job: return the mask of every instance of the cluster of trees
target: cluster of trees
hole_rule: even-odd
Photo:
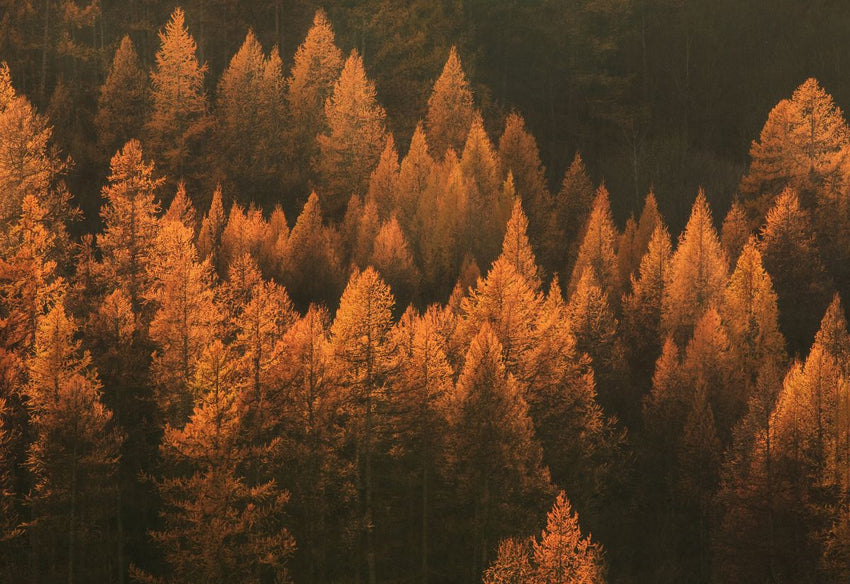
[[[195,43],[178,8],[162,31],[150,85],[129,38],[122,40],[101,90],[96,124],[101,146],[113,150],[98,215],[103,229],[73,238],[68,227],[80,215],[64,182],[72,162],[57,149],[49,119],[15,88],[8,66],[0,68],[0,494],[0,573],[5,581],[274,582],[418,581],[463,582],[845,582],[850,575],[850,341],[841,298],[850,295],[850,129],[831,97],[811,78],[770,112],[733,205],[718,229],[702,190],[675,245],[653,192],[620,231],[604,184],[595,186],[577,153],[556,191],[550,189],[536,143],[519,113],[507,116],[498,141],[492,142],[457,53],[452,49],[402,157],[356,50],[344,59],[324,12],[318,12],[287,77],[276,52],[266,53],[250,31],[221,78],[211,114]],[[211,144],[224,156],[210,167],[195,153]]]

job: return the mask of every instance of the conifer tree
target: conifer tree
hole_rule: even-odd
[[[323,204],[328,215],[335,218],[341,218],[345,201],[350,194],[364,195],[367,191],[370,176],[378,162],[386,140],[385,121],[385,112],[377,102],[374,84],[366,77],[362,57],[354,50],[348,58],[331,94],[325,103],[326,127],[317,138],[319,152],[314,164],[322,188]]]
[[[623,299],[623,319],[625,340],[633,373],[638,382],[643,379],[651,379],[652,368],[660,354],[663,343],[662,317],[664,286],[670,266],[672,247],[669,233],[664,223],[659,223],[652,235],[646,252],[641,260],[638,275],[631,275],[631,292]]]
[[[781,328],[787,340],[792,353],[800,353],[808,347],[816,331],[818,322],[830,299],[830,285],[814,237],[809,214],[801,208],[796,193],[787,188],[776,198],[774,206],[768,213],[761,235],[760,250],[765,268],[769,273],[777,294],[779,311],[782,316]]]
[[[813,191],[826,181],[834,180],[850,136],[846,122],[840,109],[814,78],[809,78],[795,90],[790,99],[784,99],[777,104],[770,113],[758,141],[753,142],[750,149],[751,164],[748,172],[741,181],[740,192],[750,203],[759,216],[763,216],[771,205],[775,197],[787,187],[797,189],[806,202],[806,208],[814,203]]]
[[[70,582],[75,582],[78,568],[85,566],[91,576],[95,562],[109,542],[103,537],[114,510],[114,488],[112,477],[116,469],[121,438],[111,425],[111,412],[102,405],[100,385],[87,352],[81,352],[80,343],[75,337],[77,331],[60,302],[39,320],[34,353],[28,364],[29,380],[26,390],[34,438],[29,448],[27,466],[34,476],[34,486],[31,499],[33,521],[31,535],[35,555],[36,576],[61,573]],[[106,577],[105,565],[101,562],[100,577]]]
[[[197,224],[195,210],[191,200],[186,193],[185,183],[181,181],[178,185],[175,195],[162,219],[163,222],[170,221],[177,221],[193,233],[197,231]]]
[[[619,236],[616,248],[617,250],[616,257],[617,263],[618,287],[624,294],[628,292],[631,281],[631,275],[636,271],[639,266],[641,255],[637,249],[637,223],[631,215],[626,222],[623,233]]]
[[[160,167],[174,180],[196,178],[196,172],[201,171],[200,154],[209,126],[207,98],[204,88],[205,65],[199,64],[196,55],[196,43],[188,31],[183,10],[178,7],[174,11],[164,29],[159,33],[160,47],[156,55],[156,65],[151,74],[152,94],[152,111],[145,127],[146,143]]]
[[[635,248],[636,256],[635,260],[639,263],[642,258],[645,254],[656,228],[664,222],[659,211],[656,198],[653,191],[651,189],[645,199],[644,206],[637,224],[637,231],[635,237]]]
[[[471,558],[474,578],[489,564],[491,551],[498,540],[524,525],[528,510],[536,507],[549,491],[549,472],[542,464],[542,451],[534,436],[532,424],[521,386],[514,376],[506,372],[502,346],[486,322],[470,343],[448,412],[451,431],[449,453],[451,476],[457,487],[457,501],[469,527],[469,542],[464,548],[464,557]]]
[[[397,207],[398,201],[399,160],[392,134],[388,134],[385,146],[382,152],[377,166],[370,177],[368,192],[366,198],[376,204],[380,217],[386,221]]]
[[[496,557],[491,564],[485,571],[483,577],[483,584],[530,584],[535,582],[533,569],[531,565],[530,547],[534,540],[521,541],[514,538],[500,540],[496,553]]]
[[[304,306],[311,301],[323,300],[329,303],[335,301],[340,287],[340,269],[336,253],[331,244],[329,233],[322,224],[322,214],[318,197],[314,192],[306,203],[293,228],[287,241],[286,250],[284,254],[283,281],[297,306]]]
[[[690,336],[697,321],[707,308],[720,302],[726,284],[728,267],[727,260],[712,222],[712,216],[704,193],[700,191],[693,205],[690,217],[671,261],[665,285],[662,312],[663,329],[669,334],[673,334],[677,342],[684,343]]]
[[[163,418],[177,428],[183,427],[191,412],[193,400],[189,384],[194,375],[202,349],[215,338],[220,317],[213,298],[211,266],[207,260],[199,264],[192,233],[181,224],[173,221],[163,223],[156,240],[156,255],[148,268],[152,286],[146,298],[156,309],[148,334],[156,347],[151,368],[152,377],[157,389],[157,398]]]
[[[376,429],[379,423],[380,404],[383,399],[382,390],[391,361],[393,349],[389,340],[394,302],[393,294],[374,269],[368,267],[365,271],[353,273],[343,294],[331,330],[333,350],[341,370],[341,381],[346,392],[347,407],[352,417],[350,430],[359,453],[357,471],[359,503],[362,514],[362,547],[366,562],[368,581],[374,584],[376,579],[375,566],[375,527],[373,523],[376,502],[374,498],[375,480],[374,466],[377,450]]]
[[[201,578],[207,581],[224,583],[237,579],[254,583],[285,578],[287,560],[294,550],[295,542],[281,521],[288,494],[281,491],[273,481],[253,482],[242,474],[250,452],[241,437],[241,413],[232,379],[232,364],[226,348],[217,340],[204,348],[194,380],[195,406],[191,418],[182,429],[167,426],[160,449],[167,475],[155,483],[163,502],[162,527],[151,534],[155,542],[161,547],[170,570],[170,582],[189,583]],[[137,579],[157,581],[136,570]]]
[[[304,41],[297,49],[289,76],[286,81],[287,129],[287,145],[286,149],[291,175],[285,183],[289,189],[297,192],[307,188],[308,170],[318,152],[317,137],[324,129],[325,117],[325,102],[332,92],[343,66],[342,53],[335,44],[334,33],[323,10],[318,10],[315,14],[312,25]]]
[[[5,62],[0,65],[0,133],[4,138],[0,143],[0,189],[4,194],[0,203],[0,250],[4,251],[11,245],[9,241],[9,230],[20,216],[24,198],[28,195],[33,196],[45,213],[43,223],[56,238],[58,251],[67,246],[66,222],[76,219],[79,213],[71,204],[71,197],[61,179],[69,168],[70,160],[61,158],[53,141],[53,130],[46,117],[38,113],[25,97],[17,94],[12,84],[8,67]]]
[[[529,217],[529,230],[528,235],[533,244],[534,249],[540,252],[543,248],[545,238],[550,236],[550,217],[553,203],[551,194],[548,189],[545,176],[546,170],[541,161],[536,141],[526,128],[524,119],[518,113],[511,113],[506,119],[503,133],[499,141],[499,153],[503,177],[511,172],[514,178],[517,192]]]
[[[261,211],[252,205],[246,210],[234,202],[229,215],[227,223],[221,235],[221,253],[224,266],[228,266],[247,252],[258,264],[261,260],[264,243],[269,238],[269,227]]]
[[[220,186],[214,191],[210,208],[208,212],[203,219],[198,237],[198,248],[201,259],[208,259],[216,272],[220,277],[224,277],[226,269],[221,250],[221,242],[227,219],[225,215],[222,199],[222,192]]]
[[[104,257],[105,275],[113,284],[124,289],[131,301],[135,310],[139,310],[141,298],[149,288],[149,276],[158,223],[157,216],[159,208],[155,192],[162,183],[161,179],[154,178],[154,165],[144,161],[141,145],[135,140],[131,140],[112,157],[109,183],[103,189],[102,194],[107,204],[100,210],[105,229],[98,241]]]
[[[147,77],[141,66],[137,52],[129,35],[124,35],[116,51],[106,79],[100,88],[96,115],[94,121],[98,134],[98,144],[105,154],[116,151],[128,140],[141,138],[143,124],[147,114],[149,89]]]
[[[551,272],[558,272],[565,276],[571,272],[583,238],[584,229],[592,209],[595,195],[593,185],[589,178],[583,161],[579,153],[577,153],[564,175],[559,192],[554,198],[552,212],[548,229],[550,234],[547,239],[544,264]]]
[[[598,189],[592,210],[588,218],[583,237],[573,269],[568,292],[568,297],[574,293],[586,269],[591,269],[594,278],[609,297],[609,301],[615,305],[618,304],[619,277],[617,265],[616,249],[618,233],[613,221],[607,189],[603,185]]]
[[[462,67],[456,48],[452,47],[441,74],[435,83],[428,101],[426,124],[428,142],[436,158],[441,159],[449,149],[460,152],[475,117],[472,93]]]
[[[406,307],[417,295],[420,276],[416,267],[406,238],[396,218],[392,216],[388,222],[384,223],[375,237],[369,262],[382,276],[394,292],[397,299],[399,308]]]
[[[733,265],[737,261],[738,257],[750,238],[752,232],[744,207],[737,199],[732,205],[723,222],[721,232],[721,242],[728,259]]]
[[[523,277],[533,290],[539,291],[541,284],[540,271],[537,264],[527,236],[528,228],[528,221],[522,209],[522,204],[519,198],[514,200],[512,212],[506,227],[506,232],[502,247],[502,257],[508,261],[519,275]]]
[[[427,191],[431,185],[431,177],[434,167],[434,162],[430,154],[424,131],[420,122],[416,127],[412,137],[409,149],[399,167],[398,188],[398,204],[402,217],[402,224],[408,227],[409,232],[414,235],[414,239],[420,239],[415,235],[424,236],[427,232],[423,225],[415,223],[415,218],[420,209],[426,206]]]
[[[339,389],[329,330],[330,320],[327,309],[311,305],[304,316],[297,320],[284,335],[280,352],[285,357],[273,372],[273,386],[281,389],[273,398],[274,407],[281,412],[282,421],[280,430],[285,448],[281,448],[277,460],[281,460],[280,486],[285,486],[291,494],[289,515],[293,517],[292,531],[299,545],[294,559],[303,569],[309,582],[324,582],[333,576],[335,548],[346,545],[344,532],[351,519],[350,502],[353,478],[349,464],[343,460],[342,395]]]

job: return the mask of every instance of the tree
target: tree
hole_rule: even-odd
[[[664,289],[662,320],[664,330],[669,334],[673,334],[677,342],[684,343],[690,336],[697,321],[707,308],[720,302],[727,280],[728,263],[713,225],[711,213],[704,193],[700,191],[693,205],[690,217],[671,261]]]
[[[435,83],[428,101],[426,124],[428,141],[436,158],[442,158],[449,149],[460,152],[475,117],[472,93],[462,67],[456,48],[452,47],[440,76]]]
[[[319,151],[314,163],[315,170],[319,176],[322,189],[325,212],[331,217],[340,218],[346,198],[352,193],[363,196],[367,191],[370,176],[379,160],[386,140],[385,113],[382,107],[377,103],[374,85],[366,76],[362,59],[355,49],[350,55],[325,104],[326,128],[317,137]]]
[[[816,331],[819,319],[830,300],[830,285],[814,237],[809,214],[801,208],[797,194],[790,189],[786,189],[776,199],[774,205],[768,213],[761,235],[760,250],[764,266],[769,273],[777,294],[779,311],[783,318],[780,325],[792,353],[800,353],[809,345]]]
[[[399,160],[392,134],[388,134],[385,146],[378,163],[370,178],[367,199],[375,203],[382,219],[388,219],[393,212],[397,209],[398,203]]]
[[[447,411],[450,427],[449,450],[450,476],[457,489],[458,512],[465,518],[468,541],[463,550],[466,561],[471,561],[472,576],[477,577],[490,562],[491,547],[501,538],[527,525],[528,512],[536,508],[549,493],[549,473],[542,463],[542,451],[536,440],[521,386],[514,376],[506,371],[502,346],[486,322],[470,343],[458,381]]]
[[[183,429],[166,426],[161,452],[167,474],[156,482],[163,505],[161,528],[151,533],[153,539],[162,549],[170,569],[170,582],[189,583],[200,577],[207,581],[223,584],[237,578],[245,582],[286,581],[286,560],[294,552],[295,543],[288,531],[281,523],[281,516],[289,495],[279,490],[274,481],[254,482],[244,476],[244,467],[250,452],[241,437],[241,413],[232,380],[232,364],[226,348],[217,340],[205,347],[193,382],[196,397],[193,414]],[[158,581],[139,571],[135,570],[136,579]]]
[[[181,224],[194,234],[198,231],[195,209],[191,201],[186,192],[185,184],[182,181],[178,184],[177,191],[166,212],[161,218],[162,222],[175,221]]]
[[[499,154],[502,170],[502,176],[513,175],[518,195],[529,218],[529,237],[538,253],[544,249],[545,239],[553,235],[550,231],[550,215],[552,211],[553,200],[546,183],[546,170],[541,161],[536,141],[526,128],[524,119],[518,113],[511,113],[506,119],[503,133],[499,141]]]
[[[208,108],[204,85],[205,65],[199,65],[196,55],[196,43],[188,31],[183,10],[178,7],[174,11],[164,29],[159,33],[160,47],[156,55],[156,65],[151,74],[152,91],[151,95],[152,111],[145,127],[148,147],[159,165],[173,179],[194,179],[201,170],[201,154],[206,134],[209,128]]]
[[[804,198],[806,207],[810,207],[814,202],[813,192],[826,181],[834,180],[850,136],[841,110],[835,105],[831,96],[825,92],[815,79],[809,78],[795,90],[790,99],[783,99],[771,110],[758,142],[753,142],[750,149],[751,164],[748,172],[741,180],[740,191],[759,216],[763,216],[771,205],[775,197],[788,187],[798,190]]]
[[[228,267],[239,258],[247,253],[259,264],[262,254],[264,243],[269,238],[269,227],[261,211],[252,205],[246,210],[236,203],[233,203],[228,219],[221,236],[221,258],[224,266]]]
[[[108,183],[101,191],[106,203],[100,212],[105,228],[99,239],[99,246],[104,256],[105,276],[126,292],[137,312],[141,307],[141,297],[148,291],[150,270],[158,224],[157,216],[159,209],[156,193],[163,181],[154,177],[154,164],[145,162],[140,142],[131,139],[112,159]]]
[[[0,189],[5,194],[0,205],[0,248],[9,248],[9,231],[21,215],[23,199],[28,195],[33,196],[45,213],[42,220],[56,240],[56,251],[61,252],[67,245],[66,222],[78,218],[80,212],[71,205],[71,198],[61,178],[69,169],[70,160],[61,158],[53,141],[53,130],[46,117],[38,113],[25,97],[17,94],[12,84],[8,67],[5,62],[0,65],[0,135],[5,136],[0,145]]]
[[[224,277],[226,270],[226,265],[222,256],[221,245],[223,233],[226,226],[226,219],[222,199],[222,192],[219,186],[214,192],[210,208],[208,212],[203,219],[198,237],[198,249],[201,259],[208,259],[219,277]]]
[[[201,356],[201,350],[215,339],[220,315],[214,300],[212,285],[212,270],[208,260],[199,264],[192,233],[177,221],[163,223],[156,240],[156,255],[150,265],[149,276],[153,284],[145,299],[155,307],[155,313],[149,327],[149,334],[156,347],[151,367],[152,377],[157,389],[157,399],[163,418],[175,427],[182,428],[191,413],[193,401],[190,384]]]
[[[590,269],[594,278],[609,297],[609,301],[616,306],[619,302],[619,275],[617,265],[616,249],[618,233],[613,221],[607,189],[602,185],[597,191],[592,210],[587,221],[578,254],[573,268],[567,295],[572,297],[586,269]]]
[[[528,221],[522,209],[521,201],[518,197],[514,202],[512,212],[506,227],[506,232],[502,247],[502,255],[513,267],[516,272],[525,279],[534,291],[539,291],[541,284],[540,271],[537,264],[527,236],[528,226]]]
[[[383,224],[375,237],[369,262],[382,276],[395,292],[399,307],[406,307],[418,294],[420,276],[415,264],[405,236],[394,215],[389,220]]]
[[[32,515],[35,520],[31,532],[36,567],[46,575],[61,570],[69,582],[75,582],[77,569],[82,566],[90,567],[108,542],[103,536],[114,511],[114,487],[111,479],[117,467],[121,436],[111,425],[111,412],[102,405],[100,385],[87,352],[81,352],[76,329],[59,301],[38,323],[34,353],[28,363],[29,379],[26,390],[33,434],[26,465],[34,475],[34,487],[31,495]],[[101,570],[106,567],[101,561]]]
[[[331,330],[334,353],[341,369],[341,382],[346,391],[346,404],[352,418],[351,431],[358,452],[357,477],[359,504],[362,515],[362,547],[366,562],[368,581],[372,584],[376,581],[375,565],[374,502],[375,479],[373,469],[377,446],[375,433],[379,422],[379,404],[383,400],[382,389],[392,357],[392,347],[389,341],[394,301],[391,291],[374,269],[368,267],[365,271],[353,273],[343,294]]]
[[[736,262],[741,252],[751,236],[752,232],[744,207],[737,199],[732,205],[723,222],[721,232],[721,242],[728,259],[732,263]]]
[[[590,215],[594,201],[594,187],[588,176],[584,163],[579,153],[577,153],[564,175],[559,192],[554,198],[553,207],[548,228],[550,235],[547,239],[544,264],[550,272],[558,272],[565,275],[572,272],[573,264],[584,236],[584,228]]]
[[[412,137],[409,149],[399,168],[397,198],[397,204],[402,217],[402,224],[408,228],[408,232],[414,235],[413,239],[417,240],[426,233],[425,227],[416,220],[421,208],[426,205],[426,198],[430,195],[426,191],[431,187],[432,173],[434,169],[434,162],[430,154],[422,124],[418,123]]]
[[[340,287],[341,272],[336,253],[331,243],[330,235],[322,223],[322,214],[317,194],[312,193],[297,219],[288,239],[284,256],[283,281],[297,306],[304,306],[311,301],[324,300],[329,303],[335,301]]]
[[[114,152],[130,139],[137,139],[141,137],[144,121],[148,113],[148,97],[149,89],[147,77],[141,66],[137,52],[129,35],[124,35],[116,51],[106,79],[100,89],[98,97],[97,112],[94,121],[98,134],[98,145],[105,154]]]
[[[317,136],[324,130],[326,99],[330,97],[343,66],[342,54],[335,44],[334,33],[323,10],[317,10],[311,27],[304,41],[297,49],[290,74],[286,81],[287,127],[287,145],[288,167],[291,173],[286,182],[288,190],[298,192],[307,188],[307,170],[318,153]]]
[[[672,253],[672,245],[667,227],[660,222],[653,232],[646,252],[641,260],[638,275],[631,275],[631,291],[623,300],[623,314],[624,336],[634,378],[639,381],[652,378],[652,368],[660,355],[664,337],[662,326],[662,318],[664,291],[664,284],[668,277]]]

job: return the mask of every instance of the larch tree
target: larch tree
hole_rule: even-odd
[[[105,537],[115,508],[113,475],[116,471],[121,438],[111,423],[112,413],[101,403],[101,387],[87,352],[82,352],[75,325],[59,302],[39,320],[34,353],[28,363],[29,381],[25,390],[28,399],[33,435],[26,464],[35,477],[31,494],[32,518],[31,535],[38,575],[61,573],[68,582],[77,581],[77,570],[83,566],[90,566],[109,543]],[[106,577],[106,565],[101,562],[100,577]]]
[[[759,217],[764,216],[775,198],[787,187],[798,189],[808,208],[815,202],[814,191],[826,182],[835,179],[835,174],[840,172],[841,162],[850,139],[850,133],[842,112],[815,79],[809,78],[795,90],[790,99],[784,99],[777,104],[770,113],[757,142],[753,142],[750,149],[751,165],[740,186],[741,194],[748,200]]]
[[[617,252],[616,257],[617,262],[618,287],[625,295],[629,290],[631,279],[631,275],[637,270],[642,256],[637,249],[637,223],[632,215],[627,220],[623,231],[619,236],[616,247]]]
[[[150,534],[162,550],[170,571],[169,582],[188,583],[201,579],[222,584],[236,579],[258,584],[267,580],[286,581],[286,562],[295,549],[295,541],[281,521],[288,494],[281,491],[273,481],[253,481],[244,475],[244,467],[250,452],[241,435],[241,412],[233,379],[233,365],[227,349],[218,341],[213,341],[199,355],[199,366],[193,380],[195,396],[193,414],[183,428],[166,427],[160,449],[165,476],[155,482],[163,504],[161,527]],[[158,581],[137,569],[133,575],[140,581]]]
[[[650,242],[657,227],[663,223],[663,219],[658,208],[657,200],[653,191],[651,189],[645,198],[644,205],[637,226],[637,230],[635,238],[635,249],[637,253],[636,261],[639,262],[646,252]]]
[[[291,70],[286,82],[287,125],[286,123],[288,168],[292,169],[284,184],[291,190],[306,190],[309,176],[307,171],[318,152],[317,135],[323,131],[325,122],[325,102],[330,95],[343,67],[343,55],[336,45],[333,31],[324,11],[318,10],[315,14],[312,25],[304,41],[297,49]]]
[[[791,353],[802,353],[810,344],[817,329],[819,320],[830,300],[831,284],[826,273],[814,236],[810,215],[800,205],[797,194],[792,189],[786,189],[776,199],[774,205],[767,214],[766,222],[761,233],[760,251],[765,269],[769,273],[777,294],[779,311],[782,316],[781,329],[787,339]]]
[[[330,235],[322,223],[323,219],[318,196],[312,193],[297,219],[288,239],[284,256],[283,281],[297,306],[306,306],[310,301],[323,300],[329,303],[335,302],[340,287],[341,271],[335,250],[331,242]]]
[[[195,209],[189,196],[188,196],[184,182],[180,181],[177,186],[177,190],[166,211],[161,218],[162,222],[175,221],[184,226],[194,234],[198,231],[197,219]]]
[[[8,241],[10,228],[20,216],[24,198],[31,194],[45,212],[43,220],[46,226],[56,238],[58,252],[67,246],[66,222],[76,219],[79,213],[71,204],[71,196],[67,191],[62,178],[68,170],[70,161],[61,157],[54,143],[52,127],[46,117],[38,113],[26,97],[17,94],[12,84],[8,66],[3,62],[0,66],[0,133],[4,138],[0,143],[0,190],[5,193],[0,204],[0,250],[5,250],[12,244]]]
[[[333,91],[325,103],[325,130],[317,136],[319,151],[313,162],[318,175],[326,213],[331,217],[340,218],[347,198],[351,194],[364,195],[368,189],[369,178],[379,160],[386,141],[385,112],[377,102],[374,84],[367,78],[361,56],[354,50],[346,61],[339,78],[334,85]]]
[[[154,165],[145,161],[140,143],[136,140],[131,140],[112,157],[108,183],[101,192],[106,203],[100,211],[105,230],[98,240],[103,256],[105,275],[115,286],[120,287],[128,294],[135,311],[140,310],[142,297],[149,288],[150,266],[153,256],[158,223],[159,204],[157,200],[157,190],[163,181],[154,177]]]
[[[530,584],[535,582],[531,559],[530,547],[534,539],[522,540],[514,538],[500,540],[496,553],[496,557],[484,573],[482,580],[484,584]]]
[[[402,215],[402,224],[406,226],[414,240],[418,240],[428,232],[418,220],[421,216],[420,209],[426,206],[426,199],[429,195],[434,164],[421,122],[416,127],[407,153],[403,159],[399,168],[397,199],[399,210]]]
[[[342,399],[330,336],[330,316],[325,308],[311,305],[305,314],[290,327],[282,339],[281,354],[286,355],[274,372],[273,387],[280,389],[272,397],[274,406],[282,417],[281,431],[282,445],[275,459],[281,461],[278,483],[291,493],[291,505],[287,515],[292,516],[292,532],[299,544],[293,561],[304,566],[306,581],[318,584],[328,580],[333,572],[332,552],[338,546],[347,546],[345,532],[351,521],[350,503],[353,493],[351,465],[344,460],[342,448],[344,439]]]
[[[667,334],[673,334],[677,343],[684,344],[690,336],[697,321],[708,308],[721,300],[728,276],[728,263],[712,221],[711,212],[704,194],[701,190],[692,207],[691,214],[671,261],[665,282],[662,309],[662,326]]]
[[[753,230],[747,217],[745,208],[741,202],[736,200],[730,208],[723,222],[721,230],[721,242],[727,257],[732,265],[737,261],[738,257],[750,238]]]
[[[560,188],[553,201],[553,210],[550,216],[549,231],[544,255],[544,264],[550,272],[557,272],[565,276],[571,272],[583,238],[584,228],[590,215],[594,202],[595,190],[580,154],[576,153],[562,180]]]
[[[756,240],[752,237],[742,250],[728,283],[720,310],[727,327],[731,343],[736,347],[741,360],[740,364],[745,384],[746,400],[755,386],[762,368],[771,366],[777,370],[785,366],[785,341],[779,329],[779,315],[776,295],[769,275],[764,268]]]
[[[470,343],[448,410],[450,433],[448,449],[450,476],[457,489],[458,512],[467,524],[468,541],[462,552],[471,577],[477,578],[491,560],[492,549],[500,539],[527,525],[528,511],[537,507],[550,493],[549,472],[542,464],[542,451],[536,439],[521,385],[506,369],[501,344],[486,322]]]
[[[546,238],[552,235],[549,230],[553,201],[546,182],[546,170],[541,161],[538,147],[534,138],[526,128],[524,119],[518,113],[511,113],[506,119],[504,129],[499,141],[499,154],[503,176],[507,176],[509,172],[513,175],[517,193],[529,218],[529,230],[528,235],[538,253],[543,250]]]
[[[466,180],[468,208],[464,227],[465,243],[475,258],[484,265],[488,265],[498,254],[498,248],[504,235],[504,229],[515,195],[514,185],[511,176],[501,184],[499,177],[497,155],[486,132],[480,115],[476,115],[467,136],[460,162],[460,167]]]
[[[573,268],[568,290],[568,297],[574,293],[586,269],[590,269],[594,278],[608,296],[612,306],[619,306],[619,276],[616,251],[618,232],[614,223],[607,189],[602,185],[597,191],[593,206],[584,229],[584,233]]]
[[[388,134],[385,145],[377,165],[370,177],[368,192],[366,198],[376,204],[380,217],[386,221],[398,206],[399,157],[392,134]]]
[[[409,309],[395,327],[393,333],[399,352],[400,366],[391,376],[394,389],[390,396],[393,414],[391,427],[396,447],[394,457],[400,477],[414,476],[413,482],[406,490],[403,504],[397,509],[417,537],[411,539],[415,544],[418,552],[408,565],[411,570],[419,573],[421,582],[426,582],[434,569],[432,562],[433,548],[440,549],[439,537],[435,543],[435,513],[439,500],[439,472],[447,431],[445,406],[453,391],[453,369],[448,360],[448,340],[444,334],[445,316],[439,308],[432,306],[422,316]]]
[[[197,245],[201,259],[208,259],[216,272],[221,278],[226,274],[226,267],[221,249],[223,232],[226,226],[227,218],[225,214],[223,203],[222,191],[219,186],[213,193],[210,209],[203,218],[198,236]]]
[[[148,109],[149,88],[147,76],[142,67],[134,45],[128,34],[122,38],[114,56],[110,69],[98,95],[97,111],[94,122],[98,135],[98,145],[106,156],[120,148],[127,140],[140,138]]]
[[[156,347],[151,368],[161,414],[164,420],[179,428],[185,424],[192,410],[193,400],[190,385],[203,349],[216,337],[220,318],[219,311],[214,301],[212,269],[208,261],[199,262],[191,231],[178,222],[171,221],[163,224],[157,235],[155,256],[148,267],[152,285],[145,299],[153,305],[155,312],[149,328],[149,335]]]
[[[358,496],[362,520],[360,525],[362,552],[365,557],[368,581],[372,584],[376,582],[375,530],[374,519],[376,503],[375,498],[375,462],[378,444],[376,433],[380,423],[381,402],[385,400],[383,387],[393,359],[393,348],[390,338],[394,300],[391,290],[374,269],[368,268],[362,272],[353,273],[341,298],[339,308],[331,328],[332,347],[341,372],[340,380],[346,392],[346,406],[353,420],[349,429],[358,452],[357,469]]]
[[[429,99],[426,120],[426,128],[429,144],[436,158],[441,159],[449,149],[460,152],[475,117],[472,92],[462,67],[456,48],[452,47],[441,74],[435,83]]]
[[[659,223],[653,232],[646,252],[641,260],[637,276],[631,275],[631,292],[623,298],[623,321],[624,335],[630,362],[635,379],[640,383],[644,380],[651,380],[654,363],[660,355],[664,340],[662,321],[664,286],[668,276],[672,254],[672,245],[669,232],[663,223]]]
[[[539,291],[542,285],[540,271],[538,266],[527,235],[528,231],[528,220],[522,208],[521,200],[517,197],[514,201],[510,218],[507,223],[505,236],[503,242],[501,256],[511,264],[516,272],[525,279],[534,291]]]
[[[226,268],[247,252],[259,265],[261,259],[264,242],[268,239],[269,227],[261,210],[252,205],[245,209],[238,204],[234,203],[229,214],[227,223],[222,233],[221,240],[221,251],[223,264]]]
[[[146,144],[161,168],[166,171],[172,180],[196,178],[196,173],[201,171],[201,152],[210,126],[207,99],[204,87],[205,65],[199,64],[196,54],[197,48],[195,41],[188,31],[183,10],[178,7],[174,11],[164,29],[159,33],[160,47],[156,55],[156,65],[151,74],[151,94],[152,110],[145,127]]]
[[[381,275],[394,292],[400,309],[406,307],[417,297],[419,286],[420,276],[412,255],[407,239],[396,218],[392,216],[387,222],[383,224],[375,237],[369,262]]]

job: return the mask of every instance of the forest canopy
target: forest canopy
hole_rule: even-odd
[[[278,583],[366,582],[580,584],[648,582],[846,582],[850,576],[850,342],[844,305],[850,294],[850,130],[841,108],[842,10],[795,13],[789,0],[756,27],[759,3],[645,1],[332,3],[322,9],[305,2],[47,2],[42,6],[0,1],[0,419],[0,580],[5,582]],[[787,26],[796,15],[803,51],[751,77],[767,28]],[[752,23],[748,40],[718,41]],[[721,73],[711,68],[734,56],[738,62]],[[758,99],[735,101],[757,87]],[[760,47],[744,60],[735,51]]]

